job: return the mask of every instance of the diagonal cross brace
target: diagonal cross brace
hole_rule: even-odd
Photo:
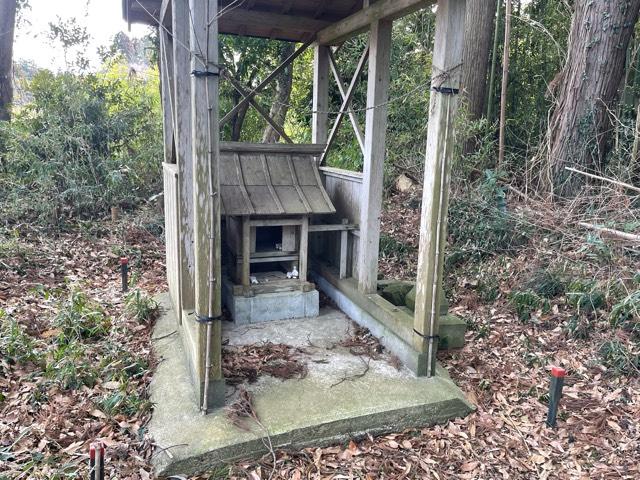
[[[333,51],[329,50],[329,54],[330,66],[342,98],[343,102],[347,99],[347,91],[339,72]],[[361,150],[364,156],[364,135],[359,125],[357,117],[352,108],[349,108],[348,113],[352,126]]]
[[[328,138],[327,145],[319,161],[319,165],[323,164],[334,141],[342,121],[349,108],[352,99],[360,76],[363,70],[369,55],[369,45],[367,44],[359,61],[356,70],[344,97],[340,112],[337,117]]]
[[[220,120],[220,126],[221,128],[232,119],[235,113],[248,103],[270,83],[290,64],[297,58],[313,43],[314,39],[307,42],[300,47],[283,62],[274,69],[257,87],[243,95],[245,97],[239,103]]]
[[[286,134],[283,127],[279,125],[261,105],[256,102],[254,98],[250,97],[250,93],[245,90],[236,79],[224,71],[222,71],[223,77],[229,81],[233,87],[243,98],[239,105],[243,102],[246,101],[258,111],[258,112],[281,137],[288,143],[294,143],[292,139]]]

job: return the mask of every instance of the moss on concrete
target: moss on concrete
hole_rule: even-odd
[[[391,303],[396,306],[405,306],[405,298],[407,294],[412,290],[413,284],[408,282],[392,282],[387,285],[381,290],[381,296]]]
[[[440,318],[439,329],[440,340],[439,344],[439,348],[445,350],[462,348],[464,345],[467,326],[464,320],[454,315],[445,315]]]

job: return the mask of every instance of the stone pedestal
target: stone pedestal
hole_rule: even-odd
[[[236,325],[253,324],[281,320],[318,317],[319,313],[319,294],[318,290],[304,291],[300,290],[281,292],[256,294],[255,296],[247,296],[234,294],[233,285],[228,281],[223,281],[223,287],[222,292],[224,305],[228,308]]]

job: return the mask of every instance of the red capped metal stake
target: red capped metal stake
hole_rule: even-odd
[[[549,395],[549,409],[546,424],[550,427],[555,427],[556,425],[557,413],[560,400],[562,395],[562,391],[564,383],[564,379],[567,374],[566,370],[560,367],[551,367],[551,383]]]
[[[104,469],[105,447],[101,442],[95,442],[90,445],[90,480],[104,480],[105,476]]]
[[[128,258],[124,257],[121,257],[120,260],[121,271],[122,285],[122,292],[125,293],[128,291],[128,262],[129,264]]]

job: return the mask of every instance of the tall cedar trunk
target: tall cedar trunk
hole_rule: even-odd
[[[467,7],[465,23],[465,42],[463,55],[462,76],[462,83],[469,113],[470,120],[477,120],[481,118],[486,110],[487,78],[497,4],[495,0],[477,0],[467,3]],[[472,138],[467,141],[464,146],[464,153],[469,154],[475,150],[477,141]]]
[[[584,181],[584,176],[568,173],[565,166],[575,166],[586,169],[598,169],[604,167],[604,160],[610,148],[613,125],[608,111],[615,111],[615,105],[624,71],[627,50],[640,10],[640,0],[576,0],[570,36],[567,61],[559,79],[557,103],[549,125],[549,182],[558,196],[572,196],[578,192]]]
[[[0,120],[10,120],[11,112],[11,106],[13,99],[13,49],[16,13],[16,0],[0,0]]]
[[[284,126],[291,94],[293,81],[293,63],[290,63],[283,71],[277,79],[277,83],[276,98],[270,109],[270,114],[277,124]],[[263,135],[263,143],[277,143],[281,137],[271,126],[267,126]],[[280,63],[282,63],[295,52],[295,44],[287,42],[283,44],[280,50]]]
[[[494,30],[494,26],[497,4],[495,0],[477,0],[467,3],[467,7],[465,23],[465,42],[463,55],[462,76],[462,82],[470,116],[474,120],[481,118],[486,110],[487,77]]]

